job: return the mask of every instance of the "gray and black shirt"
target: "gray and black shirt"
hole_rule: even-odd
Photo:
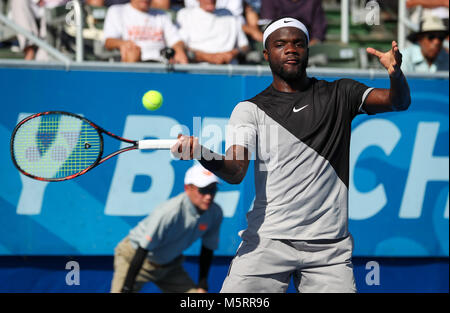
[[[372,89],[354,80],[342,79],[332,82],[311,78],[308,88],[302,92],[288,93],[277,91],[272,85],[248,101],[240,102],[232,112],[227,130],[226,146],[240,145],[245,147],[251,152],[255,162],[254,167],[256,195],[253,208],[247,215],[249,232],[254,232],[266,238],[299,240],[338,239],[348,235],[348,203],[349,157],[351,122],[356,115],[363,112],[362,105]]]

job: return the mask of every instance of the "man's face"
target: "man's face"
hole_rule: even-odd
[[[421,50],[423,55],[427,60],[432,61],[436,59],[442,48],[443,44],[443,40],[445,39],[445,35],[444,33],[434,32],[430,32],[425,34],[424,34],[419,38],[418,42],[421,47]]]
[[[150,8],[151,0],[131,0],[130,2],[132,6],[138,10],[143,12],[147,12]]]
[[[202,9],[208,12],[214,12],[214,11],[216,7],[216,0],[199,0],[199,4]]]
[[[199,209],[203,211],[208,210],[214,199],[215,195],[217,191],[217,183],[213,183],[205,187],[199,188],[194,185],[185,185],[185,191],[193,205]]]
[[[297,28],[291,27],[284,27],[275,31],[267,38],[266,47],[268,47],[264,51],[265,60],[268,61],[273,74],[278,76],[286,81],[291,81],[302,77],[305,73],[308,61],[308,48],[306,35],[302,31]]]

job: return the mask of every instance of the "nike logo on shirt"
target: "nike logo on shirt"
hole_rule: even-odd
[[[293,111],[294,112],[296,113],[302,110],[308,106],[309,105],[306,105],[298,109],[297,110],[294,106]]]

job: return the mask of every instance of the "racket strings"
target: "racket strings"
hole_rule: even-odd
[[[20,126],[14,136],[13,149],[13,155],[18,166],[24,171],[34,176],[49,179],[55,179],[62,178],[77,174],[95,163],[102,151],[102,143],[100,135],[94,127],[85,121],[74,116],[57,113],[53,113],[36,117],[29,120]]]

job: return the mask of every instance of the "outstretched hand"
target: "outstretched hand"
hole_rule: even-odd
[[[392,49],[384,53],[370,47],[366,49],[367,52],[379,58],[380,63],[387,69],[390,76],[394,75],[400,71],[400,67],[402,62],[402,56],[400,52],[398,47],[397,42],[393,41],[392,44]]]

